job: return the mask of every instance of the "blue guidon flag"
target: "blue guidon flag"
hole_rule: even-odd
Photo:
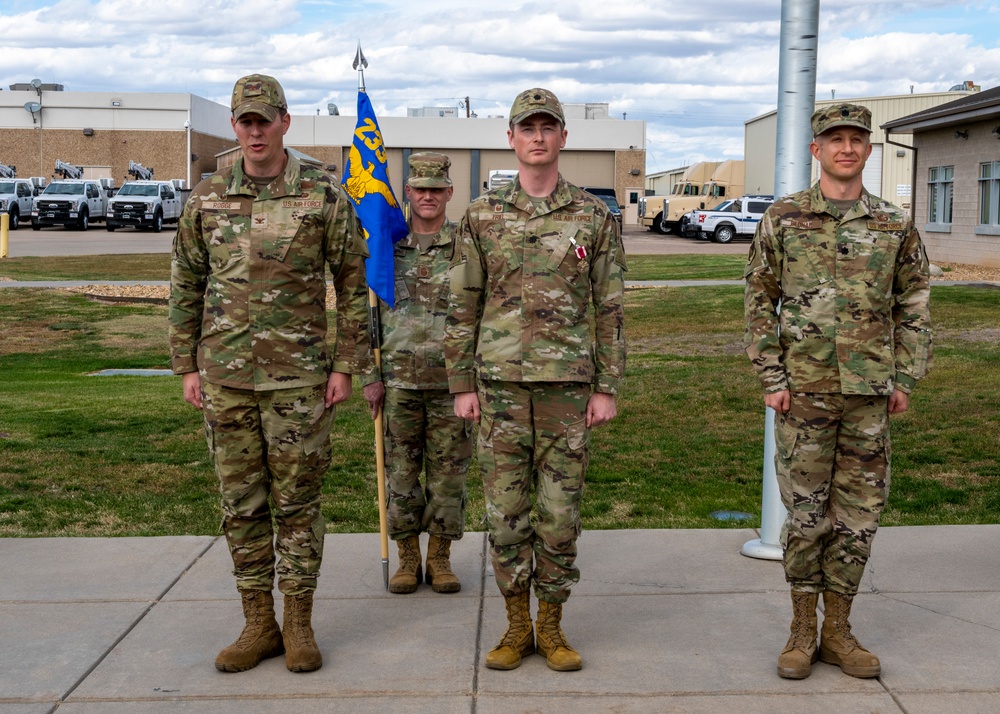
[[[364,91],[358,91],[358,119],[342,182],[344,189],[353,201],[371,255],[366,261],[366,274],[368,285],[390,308],[394,308],[394,283],[393,244],[407,236],[408,228],[403,213],[391,189],[388,173],[386,151],[371,102]]]

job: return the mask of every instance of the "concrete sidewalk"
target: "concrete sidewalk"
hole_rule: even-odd
[[[234,639],[243,623],[224,541],[213,537],[0,539],[0,714],[167,712],[300,712],[304,711],[501,713],[638,712],[749,713],[852,712],[981,714],[1000,711],[1000,525],[881,528],[852,621],[862,641],[882,658],[883,676],[860,681],[820,662],[806,681],[782,680],[775,675],[775,660],[787,637],[791,607],[780,564],[739,556],[741,544],[758,536],[753,530],[586,531],[580,541],[582,579],[565,611],[564,630],[585,659],[582,672],[556,673],[536,654],[511,673],[484,669],[482,660],[506,626],[503,606],[486,564],[484,535],[472,532],[453,546],[453,558],[464,589],[457,595],[435,595],[427,585],[411,596],[390,595],[383,588],[377,535],[329,535],[313,621],[325,663],[317,673],[292,674],[277,657],[244,674],[223,674],[213,668],[216,652]]]

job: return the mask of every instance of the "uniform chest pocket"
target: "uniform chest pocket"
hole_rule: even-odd
[[[242,258],[246,253],[249,247],[249,233],[248,228],[249,218],[245,216],[211,212],[202,214],[201,220],[203,233],[207,238],[207,243],[210,263],[215,270],[221,269]]]
[[[503,226],[492,224],[483,232],[480,248],[490,277],[503,275],[520,267],[521,261],[513,245],[518,244],[523,240],[523,233],[511,231],[508,235],[501,235]]]
[[[859,244],[859,249],[864,251],[857,256],[863,267],[863,278],[866,283],[882,291],[888,290],[891,285],[895,262],[902,242],[902,236],[897,233],[868,233],[869,240]]]
[[[826,262],[833,259],[833,249],[829,242],[834,238],[811,232],[806,232],[793,230],[784,232],[782,239],[784,251],[782,266],[782,289],[787,296],[793,297],[814,289],[831,280],[831,266]]]
[[[572,227],[568,227],[559,234],[552,244],[552,251],[546,266],[549,271],[559,275],[571,283],[575,282],[589,270],[592,249],[590,240],[586,236],[584,232]]]
[[[287,213],[279,212],[259,214],[254,214],[252,229],[254,233],[255,244],[259,245],[260,257],[283,262],[291,246],[296,243],[296,251],[303,260],[310,261],[320,259],[322,255],[323,231],[322,217],[317,213],[303,213],[296,211]]]

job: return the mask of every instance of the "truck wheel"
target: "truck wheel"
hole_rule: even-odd
[[[31,224],[32,230],[37,231],[41,230],[41,225],[36,220],[32,219]]]
[[[659,234],[665,234],[670,231],[664,230],[662,223],[663,219],[663,215],[661,211],[654,217],[652,226],[654,231]]]
[[[735,231],[732,226],[725,224],[717,227],[714,235],[714,239],[717,243],[724,244],[730,243],[735,236]]]
[[[88,231],[89,227],[89,212],[85,209],[80,212],[78,220],[78,229],[81,231]]]
[[[153,232],[158,233],[162,232],[163,226],[163,217],[161,212],[158,208],[154,216],[154,222],[152,228]]]
[[[17,230],[19,226],[19,212],[18,208],[14,205],[9,212],[9,230]]]
[[[115,231],[115,230],[117,226],[116,226],[109,224],[107,225],[106,226],[106,231],[111,232]]]

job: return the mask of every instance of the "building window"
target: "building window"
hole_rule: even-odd
[[[951,209],[952,189],[955,177],[955,166],[936,166],[930,170],[930,179],[927,183],[927,223],[951,224]]]
[[[979,207],[980,213],[979,224],[985,226],[1000,226],[1000,162],[988,162],[980,164],[979,191]]]
[[[952,207],[954,166],[946,167],[933,167],[929,170],[928,193],[928,222],[932,224],[952,224]]]

